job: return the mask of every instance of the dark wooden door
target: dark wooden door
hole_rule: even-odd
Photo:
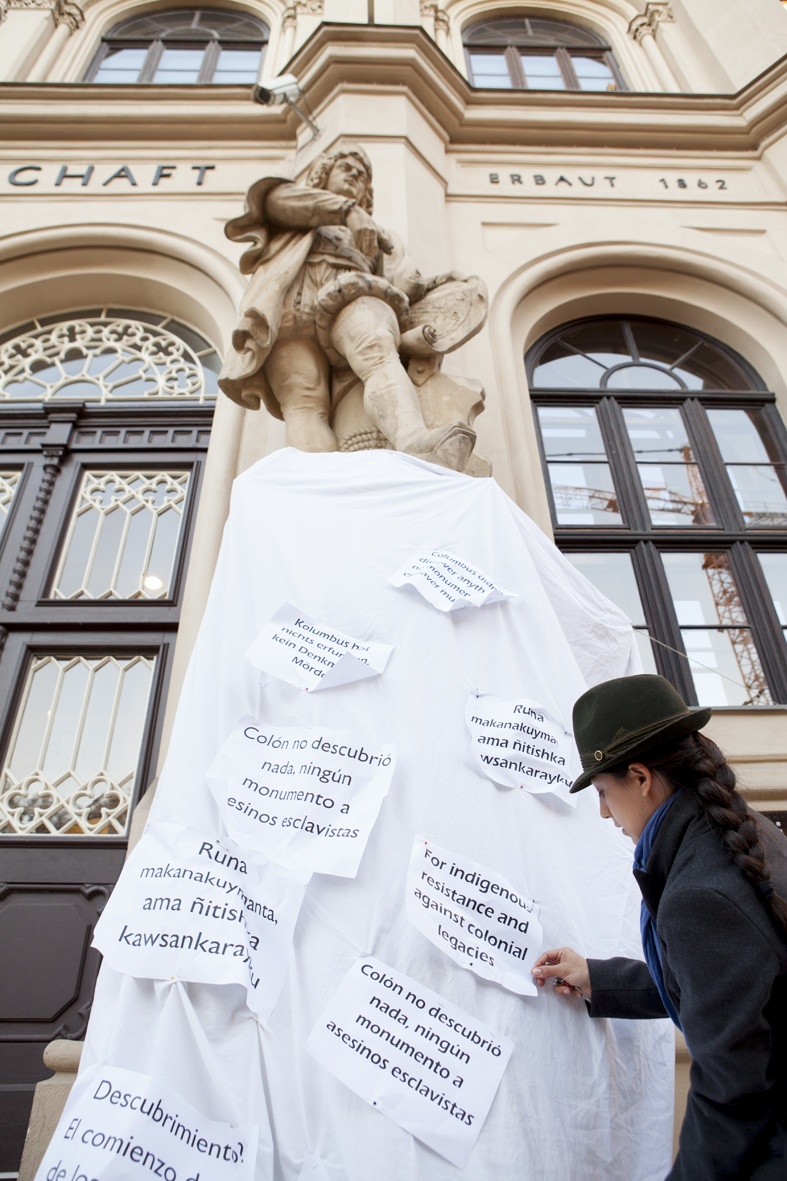
[[[100,958],[91,948],[92,930],[123,865],[131,810],[153,775],[190,541],[213,405],[131,404],[120,407],[49,401],[12,406],[0,403],[0,482],[5,520],[0,542],[0,880],[0,1174],[18,1169],[36,1083],[50,1074],[41,1061],[45,1044],[54,1039],[84,1037]]]

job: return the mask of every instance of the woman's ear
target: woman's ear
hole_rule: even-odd
[[[643,798],[648,798],[652,794],[654,787],[654,778],[652,773],[648,767],[640,763],[631,763],[628,769],[628,776],[629,786],[634,788],[639,791]]]

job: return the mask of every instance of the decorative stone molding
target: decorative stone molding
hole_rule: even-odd
[[[40,10],[52,10],[56,24],[66,24],[73,32],[84,24],[84,13],[82,7],[74,0],[0,0],[0,23],[9,9]]]
[[[297,26],[298,17],[305,15],[307,16],[322,15],[324,8],[324,0],[294,0],[296,2],[288,4],[283,14],[282,21],[282,30],[293,29]]]
[[[657,28],[660,23],[674,23],[675,18],[668,0],[651,0],[646,5],[644,12],[632,19],[628,27],[628,34],[639,43],[646,35],[655,36]]]
[[[447,15],[436,0],[420,0],[420,16],[425,19],[430,19],[434,21],[434,27],[436,36],[447,37],[450,29],[450,23]]]
[[[56,0],[53,9],[56,25],[65,24],[71,32],[75,32],[81,27],[85,20],[84,13],[80,5],[73,0]]]

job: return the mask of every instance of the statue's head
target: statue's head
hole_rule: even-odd
[[[327,189],[354,197],[360,207],[371,215],[373,208],[372,170],[370,161],[364,150],[357,144],[345,144],[338,148],[320,155],[309,170],[306,181],[307,186],[322,189]]]

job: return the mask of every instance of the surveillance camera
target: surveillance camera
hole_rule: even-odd
[[[255,87],[254,96],[257,101],[265,105],[276,105],[295,102],[301,95],[301,89],[293,74],[283,74],[276,78],[264,80]]]

